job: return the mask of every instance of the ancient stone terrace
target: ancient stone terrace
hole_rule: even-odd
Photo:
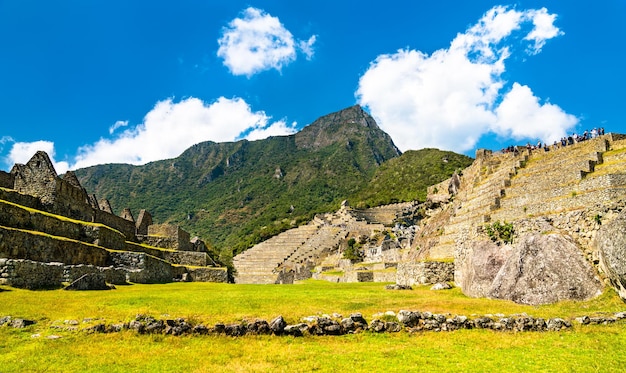
[[[284,265],[288,259],[294,256],[304,245],[309,240],[316,234],[320,227],[315,222],[293,229],[289,230],[260,243],[233,258],[233,264],[236,272],[235,277],[235,283],[262,284],[272,284],[281,282],[278,268]]]
[[[366,221],[372,224],[382,224],[386,226],[393,226],[394,222],[398,216],[399,213],[405,208],[413,206],[414,202],[407,202],[403,203],[399,203],[380,206],[367,209],[350,209],[349,211],[355,218]]]
[[[371,224],[366,221],[355,218],[347,206],[343,206],[340,211],[316,216],[313,221],[306,225],[286,231],[257,245],[234,258],[234,266],[236,270],[235,282],[240,283],[268,284],[272,283],[290,283],[312,277],[312,270],[328,256],[337,252],[341,243],[350,234],[358,236],[363,235],[369,236],[373,231],[382,231],[386,227],[381,224]]]
[[[483,227],[486,223],[498,221],[513,221],[529,217],[545,216],[550,217],[566,212],[586,209],[597,204],[607,203],[624,195],[626,191],[626,142],[623,135],[610,134],[547,152],[541,150],[524,150],[518,153],[501,153],[493,154],[489,151],[479,150],[474,163],[463,171],[460,188],[455,196],[447,192],[451,179],[429,188],[429,198],[436,200],[453,200],[451,204],[447,206],[449,217],[445,223],[440,223],[439,235],[430,247],[422,248],[420,255],[422,259],[437,259],[452,258],[459,238]]]
[[[130,282],[168,282],[176,279],[202,281],[227,281],[226,268],[215,268],[203,242],[197,238],[190,240],[188,234],[177,226],[167,225],[153,225],[151,215],[145,209],[140,212],[138,222],[134,221],[131,211],[126,208],[122,218],[113,214],[107,200],[97,201],[96,196],[87,194],[71,171],[59,178],[45,152],[37,152],[27,164],[14,166],[10,173],[0,172],[0,260],[3,264],[0,268],[0,284],[30,288],[60,287],[62,282],[70,282],[85,274],[93,273],[102,275],[107,282],[114,284]]]
[[[534,151],[524,168],[518,170],[500,203],[500,209],[493,212],[490,217],[492,221],[511,221],[531,217],[543,216],[550,217],[560,213],[588,209],[598,204],[608,203],[624,195],[626,191],[626,162],[620,155],[625,146],[623,140],[617,140],[622,136],[609,134],[595,139],[589,140],[549,152]],[[609,166],[602,166],[606,159],[610,162]]]

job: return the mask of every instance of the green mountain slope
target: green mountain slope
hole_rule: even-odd
[[[309,220],[317,213],[335,211],[347,197],[354,206],[367,206],[424,198],[427,187],[448,177],[456,170],[467,166],[472,159],[453,153],[430,149],[400,154],[390,138],[360,106],[354,106],[320,118],[294,135],[268,138],[264,140],[221,143],[205,142],[192,146],[177,158],[154,162],[141,166],[113,164],[95,166],[75,171],[82,185],[100,198],[108,198],[117,213],[128,206],[136,215],[142,207],[151,212],[156,221],[177,223],[194,235],[202,237],[223,262],[228,263],[233,255],[275,234]]]
[[[177,158],[154,162],[141,166],[112,164],[91,167],[75,171],[82,185],[100,198],[108,198],[117,211],[129,206],[135,214],[143,207],[152,213],[156,221],[178,223],[191,232],[204,238],[225,259],[259,241],[311,218],[315,213],[335,210],[343,199],[360,191],[369,181],[381,163],[400,155],[391,138],[378,127],[373,119],[357,105],[320,118],[295,135],[276,137],[251,142],[246,140],[230,143],[203,142],[190,148]]]
[[[448,151],[443,151],[436,149],[423,149],[415,151],[410,150],[398,157],[387,161],[380,166],[367,186],[349,198],[350,204],[358,208],[364,208],[393,203],[417,200],[424,201],[426,197],[426,191],[427,187],[438,183],[448,178],[457,170],[462,170],[472,163],[473,159],[464,155]]]

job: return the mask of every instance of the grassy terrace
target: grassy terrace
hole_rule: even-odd
[[[420,286],[411,291],[385,291],[380,283],[334,284],[318,281],[307,281],[297,285],[244,285],[201,283],[184,283],[119,286],[117,290],[98,292],[30,291],[0,287],[0,314],[33,319],[38,323],[25,329],[0,328],[0,372],[44,371],[143,372],[187,371],[191,372],[304,371],[467,371],[622,371],[626,363],[626,325],[622,323],[610,325],[581,326],[574,323],[574,329],[560,332],[496,332],[485,330],[384,334],[365,333],[338,337],[293,337],[247,336],[243,337],[138,335],[131,331],[109,334],[91,334],[50,329],[51,324],[62,324],[66,320],[78,320],[80,328],[84,318],[96,318],[110,323],[131,320],[139,312],[159,318],[182,317],[211,326],[218,322],[232,323],[257,317],[268,320],[282,314],[289,323],[297,323],[301,317],[335,312],[346,316],[353,312],[361,312],[369,322],[375,313],[403,309],[467,315],[526,313],[536,317],[573,317],[626,310],[626,306],[612,290],[588,302],[563,302],[555,305],[536,307],[518,305],[510,302],[465,297],[458,289],[436,292]],[[61,339],[47,339],[51,334],[60,335]],[[32,338],[37,332],[42,337]]]

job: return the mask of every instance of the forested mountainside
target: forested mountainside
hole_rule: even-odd
[[[473,159],[455,153],[429,149],[401,154],[391,139],[361,107],[355,106],[321,117],[294,135],[267,138],[263,140],[221,143],[205,142],[192,146],[177,158],[153,162],[142,166],[119,164],[99,165],[75,171],[87,192],[109,199],[117,213],[127,206],[136,214],[142,207],[151,212],[156,220],[177,223],[193,234],[201,236],[223,260],[227,261],[236,253],[279,232],[311,219],[315,213],[337,210],[342,200],[348,199],[352,205],[367,206],[424,198],[426,187],[449,177],[454,171],[468,166]]]

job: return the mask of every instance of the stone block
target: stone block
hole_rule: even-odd
[[[127,280],[131,282],[140,283],[162,283],[171,282],[174,278],[171,264],[163,260],[145,253],[131,252],[113,252],[110,256],[115,267],[119,267],[124,268],[127,272]]]
[[[197,282],[213,282],[224,283],[228,282],[227,268],[203,267],[192,267],[187,269],[192,281]]]
[[[23,288],[32,290],[43,289],[57,288],[61,287],[61,282],[63,271],[63,267],[62,263],[43,263],[27,260],[6,260],[4,270],[1,268],[3,280],[3,284],[18,288]]]

